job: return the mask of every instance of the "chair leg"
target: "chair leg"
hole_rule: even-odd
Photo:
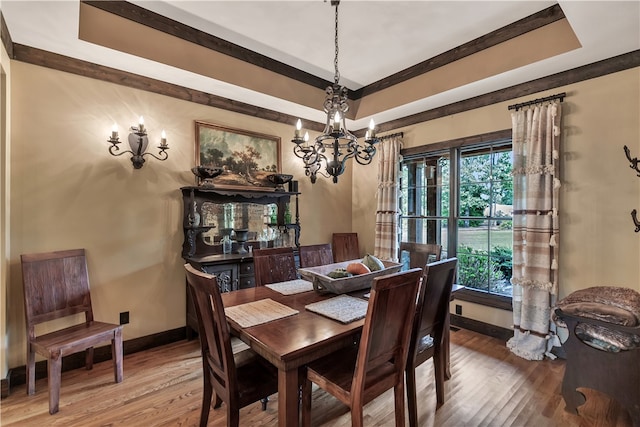
[[[443,328],[442,349],[443,352],[442,363],[444,370],[444,376],[445,380],[449,380],[451,378],[450,363],[450,313],[447,311]]]
[[[93,368],[94,352],[94,348],[92,347],[88,347],[90,348],[85,349],[85,366],[87,370],[91,370]]]
[[[404,396],[405,392],[404,387],[404,381],[400,380],[394,387],[394,397],[395,413],[396,427],[405,427],[405,413]],[[360,406],[360,413],[362,413],[362,406]]]
[[[202,402],[200,420],[200,427],[207,427],[208,421],[211,405],[213,393],[213,389],[209,379],[205,376],[204,381]],[[218,398],[216,394],[216,403]]]
[[[232,408],[233,405],[228,405],[227,408],[227,426],[230,427],[239,427],[239,408],[235,407],[236,408]]]
[[[32,396],[35,392],[35,354],[30,348],[30,344],[27,344],[28,347],[27,356],[26,372],[27,378],[27,394]]]
[[[364,427],[363,418],[363,408],[362,404],[359,405],[354,403],[351,408],[351,421],[352,427]],[[397,413],[396,415],[396,427],[404,427],[404,424],[397,424]]]
[[[122,334],[121,330],[117,330],[112,341],[112,358],[114,362],[114,368],[115,382],[118,383],[122,382],[123,378],[123,351]]]
[[[48,361],[48,376],[49,398],[49,413],[52,415],[58,412],[59,408],[59,398],[60,394],[61,378],[62,357],[59,353],[51,355]]]
[[[311,423],[311,404],[312,382],[306,379],[305,380],[302,385],[302,427],[310,427]]]
[[[445,400],[444,395],[444,383],[446,379],[446,357],[442,353],[442,346],[440,349],[436,349],[436,351],[433,357],[435,378],[436,393],[436,397],[437,401],[436,409],[440,408],[444,403]]]
[[[407,366],[405,371],[406,375],[406,386],[407,398],[409,417],[409,427],[417,427],[418,423],[417,416],[417,405],[415,367],[408,365]]]
[[[221,398],[216,393],[214,402],[213,407],[215,409],[216,409],[220,408],[223,402]]]

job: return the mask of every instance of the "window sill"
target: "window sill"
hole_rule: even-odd
[[[466,288],[455,291],[454,298],[458,300],[470,302],[503,310],[512,311],[512,298],[504,296],[492,294],[470,288]]]

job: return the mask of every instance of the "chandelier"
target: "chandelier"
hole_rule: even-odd
[[[298,118],[293,140],[294,145],[293,153],[304,161],[305,175],[310,177],[311,182],[316,183],[317,173],[328,178],[333,176],[333,182],[337,184],[339,176],[345,171],[347,159],[354,158],[359,164],[366,165],[370,164],[376,152],[375,144],[380,141],[375,134],[375,122],[371,120],[365,136],[364,144],[359,144],[356,136],[349,131],[346,126],[346,113],[349,109],[348,102],[348,89],[339,84],[340,75],[338,68],[338,10],[339,0],[331,0],[331,5],[335,7],[335,55],[334,64],[335,70],[334,83],[326,88],[326,95],[323,108],[327,116],[326,123],[323,133],[317,137],[313,143],[309,143],[308,131],[301,137],[302,123]]]

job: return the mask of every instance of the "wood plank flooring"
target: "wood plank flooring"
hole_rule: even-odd
[[[526,361],[510,353],[502,341],[462,329],[451,333],[451,351],[452,379],[445,383],[445,404],[436,412],[435,386],[433,380],[433,367],[430,361],[419,367],[417,373],[419,387],[418,394],[420,426],[572,426],[625,427],[632,425],[626,411],[605,395],[591,390],[584,390],[588,402],[580,408],[580,417],[565,412],[560,390],[564,364],[562,360],[535,362]],[[25,384],[14,388],[10,396],[1,401],[0,423],[3,427],[18,426],[59,426],[72,427],[105,426],[198,426],[202,387],[201,361],[197,340],[185,341],[126,356],[124,362],[124,382],[115,384],[111,362],[97,363],[92,371],[80,369],[63,373],[59,414],[48,415],[48,396],[46,379],[36,381],[36,395],[27,396]],[[312,408],[312,426],[350,427],[350,417],[345,407],[321,390],[314,389]],[[365,426],[385,427],[394,425],[393,394],[389,391],[365,406]],[[241,426],[277,426],[277,394],[271,397],[267,411],[262,411],[259,402],[244,409],[240,413]],[[226,426],[226,412],[224,407],[211,411],[209,426]]]

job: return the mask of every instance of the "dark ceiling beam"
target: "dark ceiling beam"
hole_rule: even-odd
[[[184,100],[294,126],[297,117],[180,86],[64,56],[18,44],[12,44],[13,59],[20,61],[101,80]],[[640,66],[640,50],[631,52],[583,66],[457,102],[387,122],[378,124],[378,133],[390,131],[462,112],[529,95]],[[324,124],[307,120],[304,125],[308,129],[320,132],[324,130]],[[367,129],[352,132],[357,136],[363,137]]]
[[[421,75],[476,53],[552,23],[564,18],[565,16],[560,6],[557,4],[548,8],[505,26],[434,57],[426,60],[382,79],[353,92],[353,98],[359,99]]]
[[[7,26],[3,15],[0,10],[0,37],[6,51],[9,57],[13,59],[13,43]]]
[[[544,77],[478,96],[398,119],[383,123],[378,125],[378,133],[394,130],[419,123],[502,102],[583,81],[640,66],[640,49],[628,53]],[[358,131],[357,136],[363,136],[366,129]]]
[[[13,44],[13,59],[23,62],[32,64],[133,88],[147,91],[167,96],[174,98],[264,119],[287,124],[294,126],[298,118],[290,115],[196,90],[104,66],[80,60],[19,44]],[[324,124],[316,122],[306,121],[304,126],[315,131],[320,131],[324,130]]]
[[[99,9],[184,40],[221,53],[237,59],[268,70],[323,90],[333,83],[271,58],[179,22],[125,1],[102,1],[85,0],[81,2]]]

